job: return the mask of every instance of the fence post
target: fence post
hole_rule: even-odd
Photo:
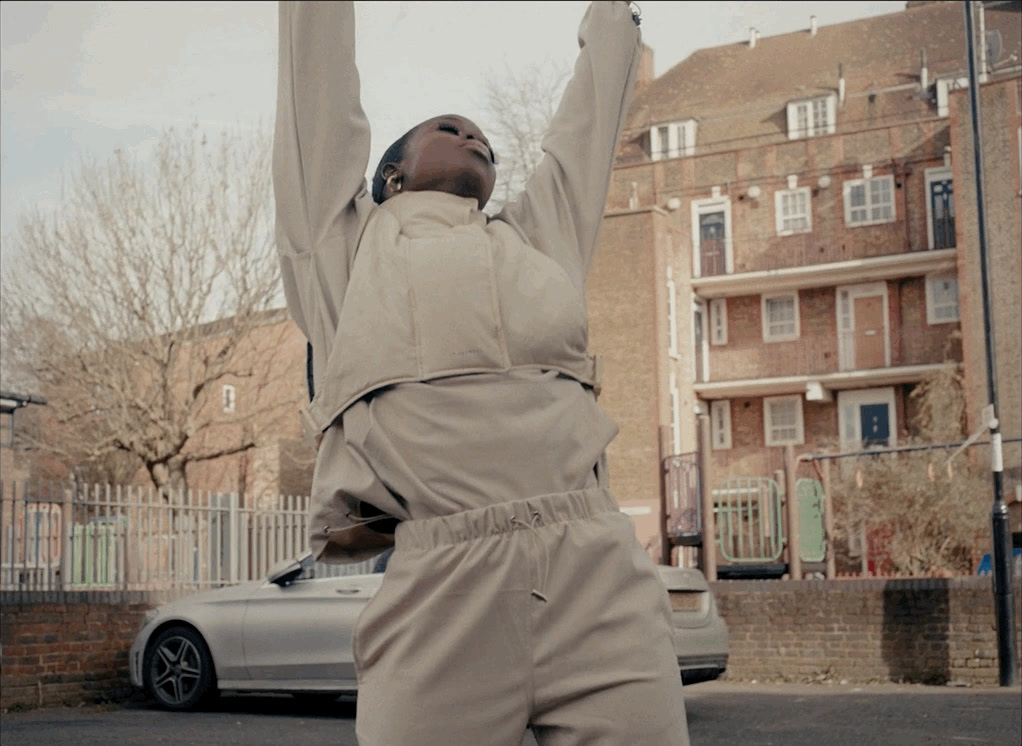
[[[716,534],[712,486],[713,480],[710,453],[711,446],[709,414],[699,414],[698,419],[699,445],[699,470],[702,504],[702,530],[701,543],[702,571],[707,581],[717,581]]]
[[[787,519],[787,536],[789,563],[789,577],[794,580],[802,580],[800,548],[800,533],[799,529],[798,500],[796,492],[796,466],[794,446],[786,445],[784,453],[785,489],[786,495],[785,499]]]
[[[57,590],[67,590],[73,579],[72,552],[72,536],[74,524],[73,517],[73,503],[77,482],[72,480],[70,487],[65,487],[62,491],[61,526],[61,561],[60,582]]]
[[[826,579],[832,579],[836,578],[836,560],[834,542],[834,524],[833,501],[831,490],[831,459],[822,459],[822,479],[824,494],[824,517],[826,557]]]

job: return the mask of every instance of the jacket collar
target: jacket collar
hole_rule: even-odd
[[[385,201],[380,207],[394,215],[401,227],[401,232],[410,237],[434,235],[461,226],[474,226],[485,227],[488,217],[479,209],[476,199],[462,197],[439,191],[418,191],[399,194]]]

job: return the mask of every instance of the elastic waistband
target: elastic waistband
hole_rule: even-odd
[[[395,543],[398,548],[415,549],[429,549],[437,546],[454,544],[523,529],[587,518],[601,513],[620,510],[616,501],[608,490],[602,487],[583,490],[542,495],[433,518],[403,521],[396,526]]]

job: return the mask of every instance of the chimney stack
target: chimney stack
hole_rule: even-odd
[[[749,34],[749,48],[755,48],[759,33],[754,27],[750,27]]]
[[[817,22],[817,16],[813,15],[810,20],[810,33],[812,37],[816,37],[818,29]]]
[[[643,43],[638,64],[635,88],[636,92],[642,89],[655,80],[654,51],[651,47]]]

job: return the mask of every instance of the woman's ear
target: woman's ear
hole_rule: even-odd
[[[394,163],[388,163],[383,166],[381,173],[384,179],[383,198],[385,200],[401,192],[403,184],[403,174],[399,165]]]

